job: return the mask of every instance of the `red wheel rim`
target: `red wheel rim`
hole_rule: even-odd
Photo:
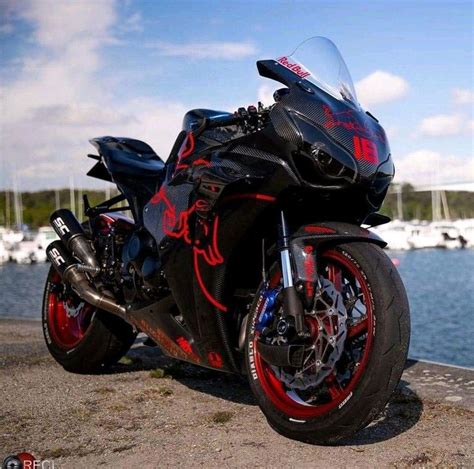
[[[83,301],[78,301],[77,297],[65,297],[61,292],[61,279],[56,272],[51,279],[51,283],[48,295],[48,301],[47,305],[48,309],[47,324],[53,342],[61,349],[67,351],[76,347],[83,338],[89,328],[92,317],[95,311],[93,306]]]
[[[356,264],[349,258],[338,251],[332,250],[324,253],[323,258],[328,267],[329,280],[340,290],[342,272],[349,274],[357,281],[364,299],[365,317],[352,326],[348,328],[347,340],[351,340],[356,337],[365,336],[363,352],[358,364],[349,381],[342,387],[334,376],[327,377],[324,383],[331,401],[316,405],[307,404],[301,400],[297,401],[287,393],[290,391],[285,386],[275,375],[271,367],[259,356],[256,341],[259,337],[255,336],[253,349],[256,372],[263,390],[276,408],[291,418],[302,419],[320,417],[349,400],[352,396],[353,391],[365,369],[369,358],[373,340],[373,308],[371,292],[367,280]],[[280,276],[272,278],[272,283],[279,280]]]

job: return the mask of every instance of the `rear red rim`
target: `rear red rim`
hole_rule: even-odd
[[[48,309],[47,314],[47,323],[51,338],[55,345],[61,349],[67,351],[77,347],[85,335],[90,325],[95,309],[93,306],[79,299],[73,294],[65,294],[59,275],[55,272],[51,279],[47,305]]]
[[[276,377],[271,367],[260,357],[256,343],[258,336],[254,336],[254,358],[256,372],[263,390],[276,408],[291,418],[298,419],[303,419],[319,417],[344,404],[351,398],[354,389],[363,374],[370,356],[373,339],[373,328],[374,322],[372,296],[365,276],[361,271],[358,265],[347,256],[336,250],[324,252],[322,260],[326,266],[327,276],[340,292],[341,285],[351,276],[353,283],[357,282],[365,309],[365,314],[359,317],[357,321],[348,327],[346,342],[357,340],[363,350],[357,364],[353,369],[350,378],[342,384],[339,381],[336,373],[328,377],[322,385],[325,391],[325,401],[314,405],[305,402]],[[273,278],[271,282],[279,282],[279,276]]]

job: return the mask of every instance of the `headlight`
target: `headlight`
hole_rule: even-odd
[[[330,154],[326,149],[325,144],[316,144],[311,147],[311,155],[316,162],[322,175],[333,178],[343,178],[349,181],[353,181],[357,173],[357,168],[354,160],[346,155],[342,150],[338,151],[334,154]]]

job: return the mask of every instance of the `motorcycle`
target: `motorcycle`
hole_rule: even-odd
[[[383,249],[386,243],[367,228],[390,221],[378,212],[395,172],[387,138],[376,118],[359,106],[350,74],[334,43],[318,36],[302,43],[288,56],[256,62],[259,74],[285,85],[274,93],[275,103],[265,108],[262,103],[230,113],[203,109],[190,110],[165,164],[146,143],[130,138],[101,137],[90,140],[99,155],[87,155],[97,161],[87,175],[115,183],[121,194],[92,207],[84,196],[86,223],[81,225],[68,209],[55,210],[50,222],[60,238],[46,249],[52,265],[46,283],[42,313],[44,334],[50,353],[68,372],[96,373],[117,362],[133,344],[137,333],[143,333],[168,356],[219,371],[247,375],[250,388],[270,425],[284,436],[308,442],[330,445],[359,431],[381,412],[399,381],[406,359],[410,333],[409,308],[401,278]],[[121,214],[129,210],[132,219]],[[127,207],[115,205],[126,200]]]

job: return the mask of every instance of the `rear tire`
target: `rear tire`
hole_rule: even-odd
[[[42,321],[43,331],[47,347],[54,359],[68,371],[81,374],[98,373],[117,362],[129,349],[137,336],[132,327],[120,318],[109,313],[82,302],[73,294],[67,299],[83,305],[82,308],[88,308],[81,323],[71,320],[70,316],[64,316],[64,298],[58,297],[58,289],[63,289],[63,283],[52,266],[47,278],[44,292],[42,314]],[[58,318],[58,313],[65,317]],[[78,317],[83,313],[79,312]]]
[[[250,385],[260,407],[272,427],[283,436],[302,441],[319,444],[333,444],[343,438],[349,437],[368,424],[382,411],[399,381],[404,367],[408,351],[410,330],[409,307],[404,287],[397,271],[391,261],[381,248],[373,244],[353,242],[337,246],[328,251],[350,263],[360,271],[367,284],[368,295],[364,295],[364,301],[370,301],[372,320],[364,336],[368,342],[366,359],[362,360],[360,374],[353,372],[356,377],[345,395],[340,395],[333,407],[323,404],[309,407],[289,402],[285,408],[285,393],[291,391],[275,376],[270,376],[272,372],[268,365],[256,366],[259,359],[255,341],[255,325],[260,294],[257,294],[247,322],[246,359]],[[281,400],[272,393],[271,386],[284,389],[279,391]]]

